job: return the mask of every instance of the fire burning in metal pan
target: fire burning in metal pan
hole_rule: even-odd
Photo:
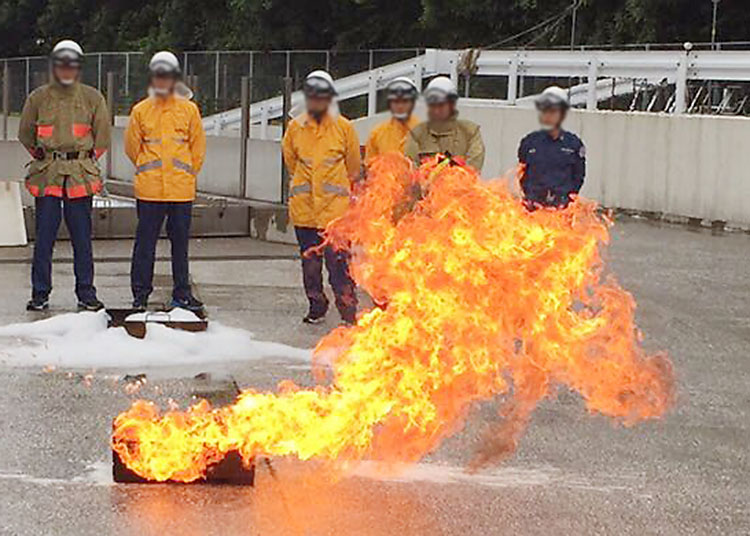
[[[606,415],[627,425],[663,416],[674,399],[671,363],[664,354],[649,355],[643,350],[634,320],[635,301],[606,271],[599,251],[608,243],[610,222],[597,211],[596,203],[580,199],[564,210],[527,210],[502,181],[482,182],[473,170],[438,158],[417,169],[396,154],[378,159],[347,214],[327,229],[331,244],[352,247],[354,279],[378,302],[388,305],[363,314],[355,327],[337,329],[322,339],[314,352],[316,362],[332,363],[331,378],[311,390],[283,381],[276,392],[244,391],[231,407],[212,408],[204,401],[185,411],[162,412],[152,403],[140,401],[116,418],[111,446],[125,465],[142,478],[155,481],[198,481],[230,452],[238,452],[248,465],[256,456],[285,456],[341,462],[369,459],[404,462],[417,461],[459,431],[474,403],[498,398],[502,424],[490,428],[473,466],[496,462],[513,451],[535,406],[562,384],[580,393],[589,412]]]

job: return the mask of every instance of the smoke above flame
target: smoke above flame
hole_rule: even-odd
[[[608,243],[610,222],[597,211],[596,203],[579,199],[564,210],[527,210],[502,181],[482,182],[473,170],[436,159],[417,169],[399,155],[387,155],[373,164],[366,183],[344,217],[332,223],[327,232],[330,243],[353,251],[352,272],[359,285],[385,307],[365,312],[354,327],[337,329],[322,339],[314,352],[315,364],[330,363],[330,378],[311,390],[283,381],[275,393],[245,390],[231,407],[212,408],[204,401],[184,411],[161,412],[155,405],[141,400],[116,418],[111,445],[128,467],[150,481],[194,481],[229,451],[239,451],[247,462],[257,456],[288,456],[344,462],[366,458],[398,462],[417,461],[459,430],[475,402],[499,399],[501,423],[489,429],[474,463],[475,467],[498,461],[514,450],[536,405],[562,384],[580,393],[589,412],[607,415],[627,425],[662,416],[674,400],[671,364],[664,354],[646,355],[634,322],[635,301],[605,270],[599,251]],[[321,381],[327,369],[316,367]]]

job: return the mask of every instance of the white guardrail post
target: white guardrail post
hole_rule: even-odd
[[[689,56],[686,54],[678,61],[675,82],[675,98],[674,113],[678,115],[684,113],[686,108],[687,81]]]
[[[518,94],[518,76],[519,58],[518,54],[514,54],[509,60],[508,81],[507,101],[511,105],[515,105]]]
[[[587,110],[596,110],[598,106],[598,90],[597,86],[598,76],[598,59],[594,56],[589,60],[588,71],[588,76],[587,80],[588,84],[587,97]]]
[[[374,116],[377,112],[377,84],[378,78],[376,70],[370,70],[368,74],[368,117]]]

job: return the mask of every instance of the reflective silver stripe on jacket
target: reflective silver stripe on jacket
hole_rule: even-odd
[[[144,140],[143,140],[145,144],[161,144],[161,138],[144,138]]]
[[[180,169],[189,173],[193,175],[197,175],[196,174],[192,167],[189,165],[177,159],[173,159],[173,163],[174,167]]]
[[[341,186],[327,183],[323,183],[323,188],[324,192],[334,194],[340,196],[347,197],[349,196],[349,192],[348,188]]]
[[[289,194],[290,198],[300,194],[312,192],[310,184],[301,184],[297,185],[291,187]]]
[[[174,140],[175,141],[179,143],[188,143],[189,140],[187,138],[181,137],[175,137]]]
[[[139,174],[153,169],[157,169],[162,167],[162,160],[157,160],[138,166],[136,169],[136,173]]]

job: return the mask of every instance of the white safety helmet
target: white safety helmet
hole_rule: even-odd
[[[557,86],[552,86],[547,88],[536,98],[535,102],[536,106],[540,111],[555,108],[565,111],[569,109],[570,105],[567,91]]]
[[[307,75],[303,85],[303,91],[306,96],[317,97],[332,97],[337,95],[333,79],[329,73],[323,70],[316,70]]]
[[[424,92],[424,97],[428,104],[436,104],[446,102],[455,102],[458,98],[458,92],[456,86],[450,78],[445,76],[440,76],[433,79],[428,85]]]
[[[171,76],[179,76],[181,71],[179,61],[173,53],[168,51],[160,51],[153,55],[149,63],[149,70],[152,75]]]
[[[417,85],[408,77],[398,77],[387,84],[386,88],[387,100],[397,100],[401,99],[410,100],[416,100],[419,92]]]
[[[72,40],[62,40],[56,44],[51,53],[50,58],[55,65],[67,65],[75,67],[80,67],[84,57],[84,53],[82,47],[76,42]]]

